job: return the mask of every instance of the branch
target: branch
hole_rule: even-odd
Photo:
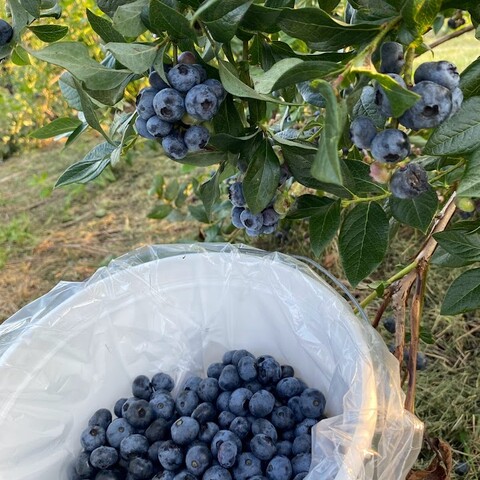
[[[458,37],[475,29],[474,25],[470,25],[462,29],[458,30],[457,30],[440,38],[429,45],[429,48],[432,49],[454,38]]]

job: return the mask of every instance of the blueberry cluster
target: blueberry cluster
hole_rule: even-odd
[[[177,64],[173,67],[165,66],[166,73],[169,84],[163,81],[157,71],[152,71],[149,77],[150,87],[142,89],[137,97],[136,108],[138,115],[135,124],[137,132],[145,138],[160,141],[167,156],[175,160],[183,159],[188,153],[202,150],[208,143],[210,136],[209,130],[200,123],[212,120],[225,97],[226,93],[220,81],[208,77],[205,69],[200,65],[196,63],[195,55],[191,52],[184,52],[179,56]]]
[[[274,210],[273,206],[269,206],[261,212],[257,214],[252,213],[248,208],[246,202],[243,192],[243,185],[241,181],[236,181],[229,186],[229,198],[233,206],[231,214],[232,219],[232,223],[236,228],[245,229],[248,236],[255,237],[261,234],[272,234],[277,228],[281,216]]]
[[[464,96],[458,86],[460,77],[455,66],[447,61],[425,62],[416,69],[414,76],[415,85],[410,89],[419,95],[420,99],[397,119],[398,123],[409,129],[416,130],[436,127],[459,110]],[[360,149],[369,149],[374,160],[386,164],[395,164],[405,159],[410,155],[411,147],[408,135],[398,128],[388,128],[378,132],[375,124],[372,119],[366,116],[357,116],[350,125],[350,134],[352,142]],[[425,169],[420,165],[411,163],[396,170],[390,181],[390,189],[393,196],[404,199],[416,197],[428,189],[428,179]],[[408,88],[400,74],[405,63],[402,45],[396,42],[385,42],[380,48],[381,60],[380,71],[388,75],[403,88]],[[391,106],[384,88],[378,83],[374,90],[374,102],[380,115],[386,119],[393,116]]]
[[[93,414],[81,436],[82,451],[75,460],[70,479],[119,480],[302,480],[308,473],[311,461],[311,428],[324,417],[325,397],[319,390],[309,387],[296,376],[292,366],[282,365],[269,355],[256,357],[246,350],[233,350],[225,352],[221,362],[211,364],[207,371],[207,378],[189,377],[176,397],[172,395],[174,381],[168,374],[161,372],[150,378],[140,374],[132,383],[132,397],[119,399],[114,406],[115,420],[108,409],[100,409]]]
[[[13,37],[14,32],[12,26],[6,21],[2,19],[0,19],[0,47],[5,45],[9,43]]]

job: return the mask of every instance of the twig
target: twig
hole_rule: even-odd
[[[372,323],[373,328],[377,329],[380,321],[386,309],[390,303],[392,296],[392,291],[389,287],[385,292],[384,295],[384,299],[381,305],[377,311],[373,322]]]
[[[462,29],[458,30],[457,30],[440,38],[429,45],[429,48],[432,49],[438,46],[443,43],[447,42],[451,39],[458,37],[475,29],[474,25],[470,25]]]

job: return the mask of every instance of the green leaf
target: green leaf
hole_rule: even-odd
[[[64,98],[67,102],[69,106],[73,109],[81,111],[82,109],[80,98],[78,93],[75,87],[72,74],[67,71],[63,73],[60,77],[58,82]]]
[[[248,166],[243,183],[243,189],[245,198],[250,209],[254,214],[259,213],[266,208],[273,198],[278,187],[280,176],[280,167],[278,159],[268,140],[264,140],[253,155],[253,159]]]
[[[480,268],[476,268],[468,271],[462,274],[450,285],[443,302],[440,313],[443,315],[453,315],[462,313],[480,308]]]
[[[460,230],[448,230],[434,234],[434,238],[445,251],[454,256],[470,262],[480,261],[480,233],[470,233]]]
[[[265,6],[268,7],[275,8],[279,8],[288,7],[293,8],[295,3],[295,0],[266,0],[265,2]]]
[[[148,70],[153,64],[157,54],[158,47],[155,45],[145,45],[137,43],[107,43],[106,48],[118,61],[133,72],[139,74],[141,74]]]
[[[357,204],[346,216],[341,227],[339,237],[339,249],[343,267],[350,284],[354,287],[376,269],[382,261],[387,250],[389,225],[388,219],[381,206],[374,202]]]
[[[368,42],[374,38],[379,30],[379,26],[370,24],[358,24],[348,26],[338,22],[325,12],[317,8],[304,8],[294,9],[284,8],[278,20],[279,25],[284,32],[293,37],[312,43],[317,50],[322,51],[335,51],[343,48]]]
[[[432,188],[413,199],[402,199],[394,197],[390,197],[389,203],[393,217],[400,222],[418,229],[425,234],[437,211],[438,205],[438,199],[435,190]]]
[[[440,10],[442,5],[442,0],[406,0],[403,6],[401,13],[406,26],[412,35],[414,39],[423,34],[429,29],[431,28],[432,24]]]
[[[160,204],[155,205],[151,211],[147,214],[147,217],[151,219],[155,219],[159,220],[163,219],[169,215],[172,212],[173,208],[170,204],[162,203],[158,203]]]
[[[205,211],[205,209],[203,205],[198,205],[194,206],[189,204],[188,209],[191,215],[198,221],[202,223],[206,223],[206,224],[210,223],[209,219]]]
[[[86,183],[98,177],[110,162],[110,157],[115,148],[116,147],[106,142],[105,142],[96,146],[85,156],[83,160],[72,165],[62,174],[55,184],[55,188],[74,183]]]
[[[204,152],[190,153],[184,158],[180,160],[174,160],[178,163],[200,167],[205,166],[209,166],[223,162],[226,158],[226,154],[223,152],[216,152],[206,151]]]
[[[464,101],[459,111],[434,130],[425,147],[423,153],[429,155],[459,155],[471,152],[480,146],[480,97],[472,97]]]
[[[135,38],[140,35],[146,30],[146,26],[143,24],[141,16],[142,14],[142,8],[148,5],[148,0],[137,0],[135,2],[119,6],[116,10],[113,16],[113,26],[119,33],[126,37],[131,37]]]
[[[68,27],[60,25],[38,25],[36,26],[28,26],[29,30],[33,32],[39,39],[45,42],[55,42],[63,38],[68,32]]]
[[[460,83],[460,87],[463,93],[465,100],[471,97],[480,95],[480,59],[477,59],[466,68],[461,74]]]
[[[120,6],[128,4],[135,3],[135,0],[97,0],[97,4],[100,10],[108,15],[108,16],[113,17],[116,11]]]
[[[252,134],[242,137],[237,137],[224,133],[215,134],[210,139],[209,143],[216,148],[225,152],[240,153],[247,153],[254,151],[258,148],[257,142],[260,132],[257,131]]]
[[[457,256],[453,255],[449,253],[444,249],[440,246],[438,246],[431,258],[431,263],[438,266],[448,268],[457,268],[466,266],[474,263]]]
[[[88,128],[88,124],[85,122],[78,126],[69,136],[66,142],[65,143],[64,149],[71,145],[73,143],[80,138],[80,137]]]
[[[318,80],[318,89],[326,101],[325,125],[320,134],[318,150],[312,168],[312,175],[317,179],[323,182],[339,185],[343,185],[343,181],[338,152],[338,144],[343,132],[343,129],[346,118],[346,104],[342,101],[338,102],[332,87],[326,81]]]
[[[112,106],[116,105],[119,101],[123,99],[125,89],[134,77],[133,73],[131,76],[126,78],[122,84],[112,89],[108,90],[96,90],[85,88],[83,89],[88,95],[101,104],[108,106]]]
[[[26,50],[20,45],[16,45],[13,50],[11,54],[11,59],[13,63],[19,66],[23,66],[31,64],[29,56]]]
[[[74,119],[67,117],[63,117],[54,120],[50,123],[30,133],[29,136],[34,138],[41,139],[45,139],[57,136],[58,135],[70,132],[72,132],[79,126],[83,123],[78,119]]]
[[[21,35],[24,29],[31,21],[31,17],[24,7],[16,0],[9,0],[9,5],[12,16],[12,25],[14,32],[12,42],[17,42],[17,43],[21,41]],[[7,44],[2,48],[10,48]],[[3,51],[2,54],[3,57]]]
[[[150,21],[154,27],[160,31],[167,31],[172,38],[177,39],[190,38],[193,42],[196,38],[196,35],[187,18],[182,13],[171,7],[165,0],[150,0]]]
[[[212,210],[218,199],[220,195],[219,182],[219,170],[209,180],[202,184],[199,188],[199,195],[201,200],[202,200],[207,218],[210,219]]]
[[[91,10],[87,8],[86,11],[88,20],[90,24],[93,29],[101,38],[105,43],[112,42],[126,42],[125,38],[114,28],[112,22],[109,20],[107,18],[95,15]]]
[[[40,12],[41,0],[20,0],[20,2],[24,9],[31,15],[35,18],[39,18],[40,16]]]
[[[288,213],[287,218],[295,220],[306,218],[316,215],[320,214],[325,211],[325,208],[330,206],[334,201],[333,199],[326,197],[320,197],[316,195],[309,194],[305,194],[298,197],[295,202],[291,209]]]
[[[95,108],[90,98],[83,90],[81,86],[77,80],[73,78],[74,83],[78,94],[79,95],[82,108],[82,112],[84,113],[85,119],[89,125],[103,135],[107,142],[112,143],[112,142],[101,126],[95,111]]]
[[[316,256],[319,256],[325,248],[331,241],[334,237],[340,225],[340,202],[339,200],[327,206],[323,207],[323,211],[316,214],[311,217],[309,222],[310,242],[312,250]]]
[[[321,9],[327,12],[331,12],[336,8],[340,1],[341,0],[318,0],[318,4]]]
[[[467,164],[463,175],[457,190],[457,194],[459,197],[480,198],[480,149],[478,149],[469,156],[467,160]]]
[[[316,79],[325,77],[341,70],[341,66],[333,62],[329,62],[315,61],[305,62],[297,58],[290,58],[281,60],[273,65],[270,69],[259,76],[253,78],[256,91],[263,94],[267,94],[275,90],[291,85],[308,80]]]
[[[244,131],[244,127],[239,113],[231,96],[227,96],[212,121],[215,133],[226,133],[236,137],[241,135]]]
[[[260,94],[240,80],[236,75],[235,68],[229,63],[219,60],[219,69],[220,79],[226,91],[237,97],[250,98],[269,102],[280,103],[285,103],[280,100]]]
[[[348,160],[343,162],[343,163],[350,173],[353,181],[354,182],[353,193],[358,196],[364,196],[370,194],[374,194],[378,195],[384,193],[384,189],[374,182],[370,175],[370,166],[361,161],[355,160]]]
[[[78,79],[84,82],[87,88],[102,90],[108,90],[119,86],[131,73],[127,70],[113,70],[102,65],[90,58],[88,48],[84,44],[77,42],[58,42],[50,45],[39,51],[28,50],[31,55],[41,60],[64,68]]]
[[[370,86],[365,86],[362,90],[361,95],[359,99],[355,105],[353,109],[352,117],[355,118],[359,116],[365,116],[371,119],[377,128],[383,128],[385,125],[386,119],[380,112],[375,102],[375,91],[374,87]]]
[[[278,24],[278,20],[282,11],[281,9],[274,7],[269,8],[268,4],[264,6],[261,5],[253,4],[246,13],[241,23],[242,28],[248,31],[257,32],[274,33],[279,31],[280,27]]]

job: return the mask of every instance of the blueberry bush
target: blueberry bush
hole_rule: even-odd
[[[446,268],[463,268],[443,299],[442,314],[450,315],[480,308],[480,220],[476,208],[480,192],[480,59],[473,62],[460,74],[451,61],[430,61],[413,68],[415,57],[431,48],[424,36],[431,31],[451,31],[435,45],[475,29],[479,37],[480,7],[477,0],[201,0],[97,0],[83,15],[99,39],[93,46],[81,36],[75,42],[69,37],[59,2],[51,0],[7,0],[7,17],[0,22],[0,58],[20,65],[32,58],[60,68],[58,87],[72,111],[31,133],[33,138],[67,137],[67,147],[91,127],[103,137],[103,142],[69,167],[57,181],[57,186],[89,182],[127,157],[142,141],[158,147],[173,161],[191,166],[192,181],[173,196],[159,179],[157,191],[162,201],[150,216],[162,219],[188,196],[202,201],[188,206],[191,216],[212,226],[210,240],[222,234],[245,235],[245,239],[272,234],[285,223],[308,222],[310,247],[317,257],[336,239],[344,273],[353,288],[369,279],[383,261],[398,226],[408,226],[424,235],[424,244],[416,256],[383,282],[370,282],[371,292],[362,300],[363,307],[380,298],[382,302],[374,322],[376,326],[389,303],[393,306],[395,329],[395,356],[403,358],[407,304],[411,321],[408,366],[411,379],[407,407],[412,409],[423,293],[430,263]],[[39,48],[31,40],[32,36],[47,44]],[[125,92],[132,91],[138,96],[134,103]]]

